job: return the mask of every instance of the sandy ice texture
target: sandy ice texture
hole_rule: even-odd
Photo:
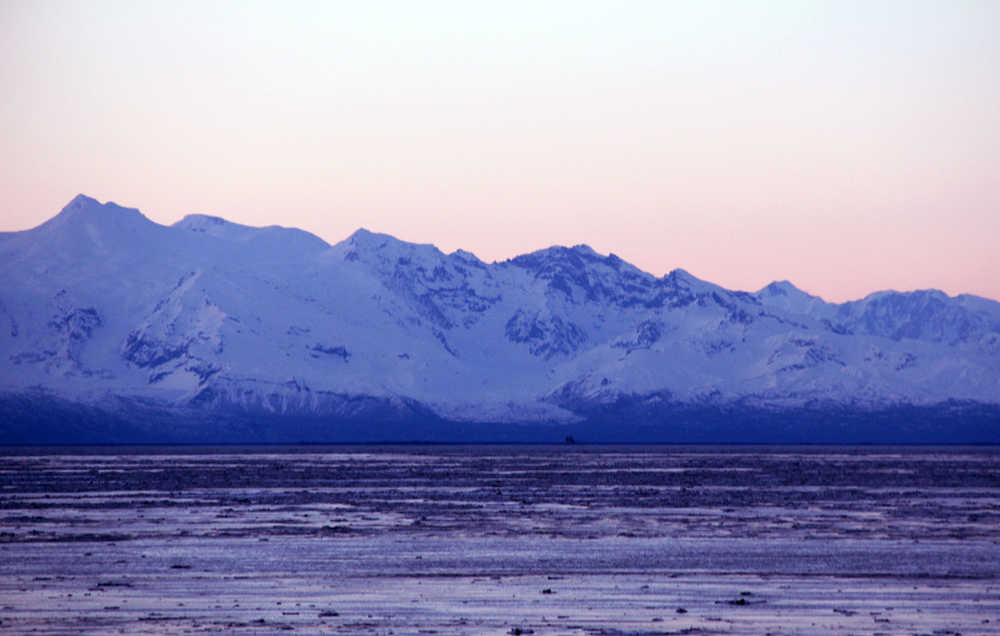
[[[566,447],[288,447],[0,449],[0,629],[12,633],[261,633],[422,634],[1000,634],[1000,448],[672,447]]]

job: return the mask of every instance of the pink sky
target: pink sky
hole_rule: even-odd
[[[452,251],[461,247],[490,262],[554,244],[585,244],[617,255],[658,276],[676,267],[730,288],[754,290],[778,278],[837,302],[879,290],[933,288],[1000,299],[1000,121],[999,2],[644,2],[466,3],[202,2],[141,3],[13,0],[0,5],[0,152],[1,230],[27,229],[49,218],[78,192],[138,208],[156,222],[170,224],[190,212],[211,213],[245,224],[299,226],[335,243],[360,226]]]

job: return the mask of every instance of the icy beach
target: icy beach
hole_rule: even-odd
[[[21,633],[177,633],[181,632],[407,634],[533,634],[1000,633],[1000,450],[993,448],[867,447],[602,447],[514,446],[0,448],[0,629]]]

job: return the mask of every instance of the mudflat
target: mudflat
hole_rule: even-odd
[[[1000,447],[641,447],[568,445],[564,446],[106,447],[0,449],[0,631],[44,633],[178,633],[182,632],[400,634],[890,634],[1000,634]]]

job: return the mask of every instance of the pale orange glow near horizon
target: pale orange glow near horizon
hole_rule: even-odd
[[[0,231],[28,229],[51,217],[78,192],[139,209],[154,221],[168,225],[195,211],[246,224],[298,226],[334,244],[361,226],[452,252],[461,247],[490,262],[554,244],[587,244],[602,253],[612,252],[657,277],[677,267],[728,288],[752,291],[781,278],[830,301],[856,299],[876,290],[933,288],[1000,299],[1000,262],[994,244],[1000,233],[1000,82],[994,81],[1000,64],[1000,5],[992,2],[673,2],[508,4],[480,7],[454,2],[352,4],[312,2],[39,3],[15,0],[0,7],[0,81],[10,95],[0,105],[0,189],[4,194]]]

